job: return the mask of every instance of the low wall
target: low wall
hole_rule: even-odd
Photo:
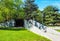
[[[16,25],[14,25],[15,21],[13,19],[8,21],[7,21],[3,23],[0,23],[0,27],[12,27]]]

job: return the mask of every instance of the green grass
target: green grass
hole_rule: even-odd
[[[59,32],[60,32],[60,30],[56,30]]]
[[[39,36],[27,30],[0,30],[0,41],[50,41],[50,40],[41,36]]]

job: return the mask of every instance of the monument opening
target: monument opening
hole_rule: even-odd
[[[24,27],[24,20],[22,19],[15,19],[15,27]]]

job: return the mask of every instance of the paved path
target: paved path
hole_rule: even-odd
[[[54,30],[55,29],[47,28],[47,32],[44,32],[44,31],[37,28],[37,27],[34,26],[32,27],[28,30],[32,31],[32,32],[45,37],[53,41],[60,41],[60,33]]]
[[[44,30],[40,30],[39,28],[32,25],[29,25],[29,23],[27,23],[27,20],[25,24],[26,29],[27,29],[34,33],[45,37],[53,41],[60,41],[60,32],[58,32],[51,28],[47,27],[47,32],[44,32]]]

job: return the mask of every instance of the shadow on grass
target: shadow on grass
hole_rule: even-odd
[[[0,30],[10,30],[15,31],[26,30],[24,27],[0,27]]]

